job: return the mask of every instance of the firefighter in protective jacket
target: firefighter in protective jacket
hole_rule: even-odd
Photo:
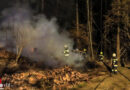
[[[113,73],[117,73],[118,61],[117,56],[116,58],[116,53],[113,53],[112,56],[112,71]]]
[[[104,57],[102,50],[99,55],[99,61],[103,61]]]
[[[64,54],[67,58],[69,55],[69,49],[67,45],[64,45]]]
[[[84,57],[85,59],[87,54],[87,49],[85,47],[83,50],[83,53],[82,53]]]

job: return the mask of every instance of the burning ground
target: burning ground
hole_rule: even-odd
[[[40,70],[30,70],[26,72],[11,74],[13,75],[7,75],[5,74],[2,79],[3,82],[10,82],[13,86],[14,84],[13,89],[16,88],[20,88],[18,89],[22,88],[28,90],[30,90],[32,88],[40,89],[47,88],[45,89],[52,88],[63,88],[68,87],[66,88],[71,88],[75,85],[77,85],[84,81],[87,81],[88,79],[88,75],[86,74],[82,74],[68,67],[64,67],[62,68],[52,70],[48,70],[44,71]]]
[[[0,71],[2,79],[2,83],[10,83],[11,85],[11,89],[10,87],[6,87],[7,90],[9,89],[10,90],[33,90],[31,89],[40,90],[51,90],[62,89],[60,90],[66,89],[64,90],[68,89],[83,90],[101,90],[106,89],[111,90],[115,89],[116,90],[120,90],[124,89],[125,90],[129,90],[130,86],[129,87],[130,83],[129,81],[130,79],[130,74],[129,70],[130,69],[118,67],[120,68],[118,70],[123,74],[118,73],[117,75],[110,75],[110,73],[107,68],[102,64],[104,63],[97,63],[97,66],[93,68],[86,68],[84,72],[83,71],[82,72],[83,68],[79,69],[76,69],[72,67],[68,66],[63,66],[54,68],[43,67],[44,63],[42,62],[37,62],[30,60],[28,59],[30,58],[22,57],[21,57],[19,62],[18,63],[18,64],[15,63],[15,59],[16,55],[12,53],[5,50],[0,50]],[[90,63],[88,64],[93,64],[94,66],[94,63]],[[107,63],[108,65],[110,64],[108,63]]]
[[[89,71],[81,72],[83,68],[79,70],[68,66],[62,66],[55,68],[49,68],[45,67],[43,68],[44,63],[40,64],[38,64],[42,62],[37,62],[29,60],[28,58],[22,57],[21,57],[19,62],[18,63],[17,65],[15,62],[15,54],[11,53],[8,52],[4,50],[0,50],[0,70],[2,78],[2,83],[11,83],[11,88],[7,87],[5,88],[8,89],[12,89],[12,90],[16,89],[23,90],[23,89],[27,90],[31,90],[32,88],[37,90],[46,89],[44,90],[53,89],[55,90],[57,88],[61,89],[65,88],[67,89],[76,87],[76,86],[81,84],[87,82],[94,77],[101,76],[105,74],[107,72],[100,68],[101,71],[99,73],[99,69],[92,69],[95,71]],[[103,72],[105,73],[100,73]]]

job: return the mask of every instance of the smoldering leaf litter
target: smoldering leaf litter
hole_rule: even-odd
[[[59,27],[56,22],[56,18],[48,19],[47,19],[45,15],[33,15],[33,13],[28,8],[14,7],[12,8],[10,8],[3,11],[3,21],[1,25],[6,32],[7,36],[5,41],[4,39],[4,44],[6,48],[11,51],[16,53],[16,47],[19,46],[23,46],[22,56],[25,56],[30,58],[33,60],[37,60],[44,61],[46,65],[52,66],[56,66],[59,62],[69,65],[80,66],[83,59],[83,57],[79,54],[72,52],[74,43],[72,39],[70,37],[69,39],[69,34],[64,31],[65,32],[60,33],[58,32],[59,28]],[[69,57],[65,57],[64,54],[64,46],[66,43],[69,47],[70,52],[70,56]],[[75,63],[78,61],[80,63]],[[0,32],[4,34],[2,31]],[[2,38],[4,38],[3,36]]]

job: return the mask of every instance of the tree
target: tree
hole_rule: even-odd
[[[77,34],[76,32],[77,40],[77,47],[80,48],[81,48],[80,43],[80,42],[79,35],[80,37],[79,28],[79,13],[78,0],[76,0],[76,30]]]
[[[46,1],[42,0],[41,1],[41,10],[42,14],[44,10],[44,2]]]
[[[30,31],[31,32],[32,32],[32,28],[33,29],[28,21],[24,20],[26,21],[20,22],[16,21],[15,23],[14,21],[13,28],[11,31],[13,36],[13,39],[15,42],[17,53],[16,59],[16,63],[17,63],[21,55],[23,48],[28,44],[31,39]]]
[[[88,4],[90,4],[89,0],[86,1],[87,11],[87,28],[89,32],[88,36],[89,34],[89,44],[90,42],[89,46],[90,48],[89,53],[91,53],[91,60],[94,60],[93,48],[92,44],[93,46],[92,35],[92,9],[91,10],[90,12],[90,5]],[[92,7],[91,5],[91,9]]]
[[[28,9],[23,9],[16,6],[16,7],[8,9],[3,12],[3,16],[5,19],[2,24],[3,27],[6,28],[7,32],[9,32],[8,36],[9,36],[11,42],[10,44],[14,45],[15,48],[16,46],[16,54],[17,54],[16,58],[16,62],[18,62],[18,60],[21,55],[23,48],[30,42],[33,35],[30,33],[33,33],[33,28],[31,22],[30,18],[31,19],[30,11],[29,13]],[[14,12],[15,9],[15,14]]]
[[[129,22],[128,9],[128,5],[126,4],[127,0],[114,0],[112,3],[111,8],[112,6],[112,8],[105,17],[105,32],[107,39],[110,39],[108,40],[112,43],[112,47],[115,48],[116,48],[117,56],[117,57],[119,60],[120,63],[120,50],[121,52],[120,48],[126,48],[125,45],[125,43],[127,43],[127,39],[128,41],[130,40],[129,36],[130,32],[129,33],[128,29],[130,25]],[[122,40],[124,41],[122,44],[121,45],[120,40]],[[113,39],[110,38],[112,37]],[[125,41],[123,40],[126,40],[126,41]]]

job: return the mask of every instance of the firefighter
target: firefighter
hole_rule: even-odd
[[[99,55],[99,61],[103,61],[104,57],[102,50]]]
[[[67,45],[64,45],[64,54],[67,58],[69,55],[69,49]]]
[[[88,50],[85,48],[82,50],[85,52]]]
[[[112,73],[116,73],[115,74],[117,73],[118,61],[117,56],[116,58],[116,53],[113,53],[112,56]]]
[[[86,58],[87,50],[85,47],[83,50],[83,54],[84,58]]]

